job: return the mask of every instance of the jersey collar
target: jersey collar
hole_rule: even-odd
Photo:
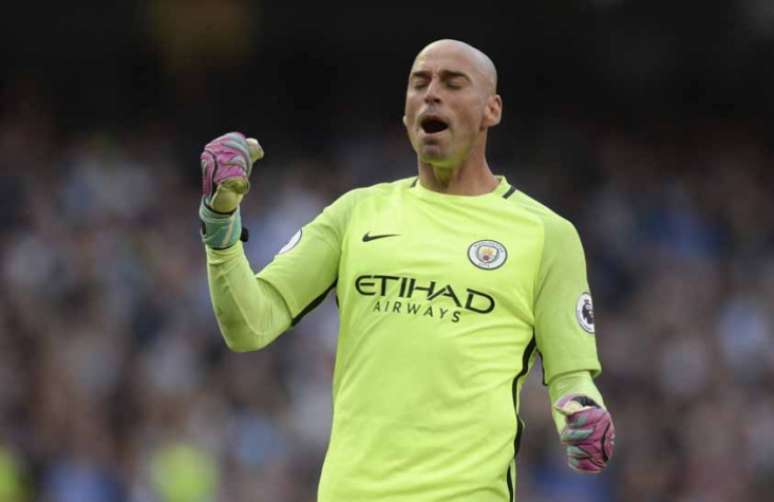
[[[411,183],[410,190],[420,198],[440,200],[466,200],[471,201],[488,199],[492,197],[502,197],[507,199],[516,191],[515,187],[511,186],[504,175],[495,175],[499,182],[493,191],[485,194],[471,196],[467,195],[456,195],[446,194],[430,190],[424,187],[417,176]]]

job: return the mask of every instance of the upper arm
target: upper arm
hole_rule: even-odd
[[[258,274],[258,278],[264,280],[276,289],[286,303],[294,324],[309,311],[322,301],[329,290],[335,286],[337,277],[342,244],[354,202],[354,192],[349,192],[327,207],[312,221],[303,227],[263,270]]]
[[[543,358],[546,381],[550,381],[555,375],[572,371],[587,370],[595,377],[601,369],[598,359],[594,331],[593,310],[587,277],[585,256],[579,236],[572,223],[557,217],[546,218],[543,252],[537,278],[535,302],[535,330],[538,347]]]

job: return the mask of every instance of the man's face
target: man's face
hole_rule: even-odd
[[[491,82],[471,54],[457,48],[443,46],[426,48],[415,60],[409,78],[403,119],[412,145],[421,161],[439,167],[456,167],[466,158],[479,137],[489,127],[499,122],[499,109],[495,110],[497,116],[493,117],[492,100],[500,101],[494,95]]]

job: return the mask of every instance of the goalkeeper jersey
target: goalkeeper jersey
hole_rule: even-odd
[[[280,293],[296,323],[334,288],[341,318],[333,382],[333,424],[318,491],[319,502],[452,502],[504,502],[514,499],[515,458],[523,425],[518,416],[520,386],[539,352],[542,357],[546,380],[569,371],[588,370],[595,376],[600,370],[595,344],[593,314],[582,245],[572,224],[513,187],[502,177],[495,191],[479,196],[448,195],[428,190],[413,178],[354,190],[343,195],[298,232],[259,275]]]

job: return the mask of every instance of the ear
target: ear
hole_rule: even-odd
[[[407,118],[405,114],[404,114],[402,118],[402,121],[404,125],[404,127],[408,127],[407,120]]]
[[[483,127],[492,127],[497,125],[500,123],[502,114],[502,99],[500,95],[495,94],[488,97],[484,113]]]

